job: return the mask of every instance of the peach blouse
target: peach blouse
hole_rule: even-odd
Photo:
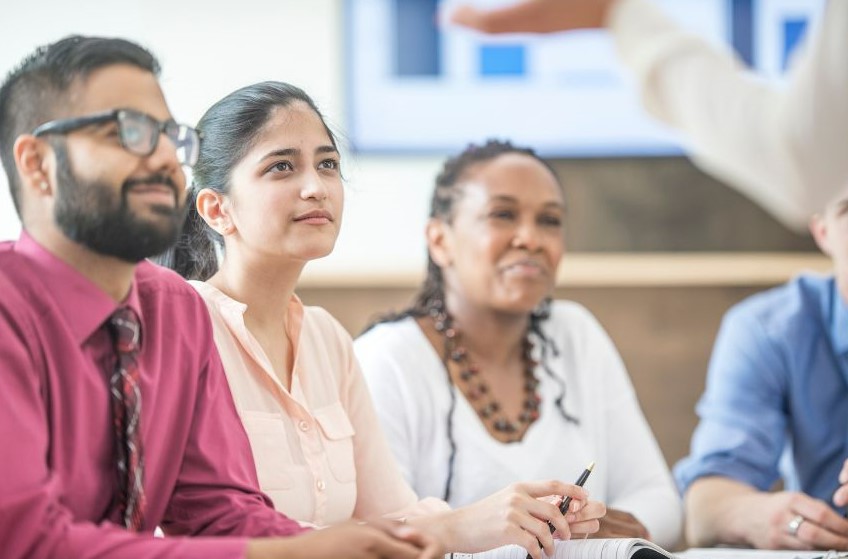
[[[305,307],[295,295],[288,306],[287,331],[294,353],[290,390],[286,389],[274,373],[264,352],[245,324],[243,315],[247,307],[207,283],[191,282],[204,299],[211,314],[215,339],[236,406],[250,440],[261,489],[271,497],[277,510],[298,521],[320,526],[355,518],[379,516],[406,517],[447,510],[449,505],[437,499],[429,498],[420,501],[402,476],[381,429],[371,399],[352,349],[351,338],[339,323],[321,307]]]

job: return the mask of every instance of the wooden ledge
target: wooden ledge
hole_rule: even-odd
[[[567,253],[558,273],[558,286],[567,287],[745,286],[774,285],[784,282],[803,271],[827,273],[833,269],[830,259],[818,253],[752,252],[682,252],[674,253]],[[343,271],[331,273],[321,270],[311,271],[307,268],[299,285],[304,288],[416,288],[422,281],[422,274],[406,272],[380,274],[372,271]]]

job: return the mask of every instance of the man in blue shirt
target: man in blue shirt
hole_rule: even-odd
[[[835,261],[835,277],[803,275],[786,284],[752,297],[730,310],[724,318],[710,363],[706,390],[697,408],[701,421],[693,436],[690,456],[678,463],[674,472],[686,502],[686,532],[690,545],[709,546],[722,543],[763,548],[821,549],[848,549],[848,522],[839,512],[848,502],[848,471],[848,302],[848,198],[833,203],[812,219],[810,228],[820,248]],[[768,492],[782,478],[784,491]]]

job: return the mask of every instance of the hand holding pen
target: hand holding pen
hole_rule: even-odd
[[[575,484],[576,486],[581,487],[585,484],[594,467],[595,463],[591,462],[578,478]],[[563,515],[567,514],[572,501],[572,496],[568,495],[563,498],[563,499],[559,506],[559,512]],[[550,532],[552,534],[556,531],[556,527],[549,521],[547,524]],[[528,552],[527,559],[533,559],[532,554]],[[542,546],[541,542],[538,541],[540,549]]]
[[[565,539],[571,533],[578,537],[598,530],[598,521],[605,513],[604,504],[597,501],[588,501],[585,490],[575,485],[557,480],[514,482],[499,491],[475,503],[438,514],[422,516],[408,519],[408,524],[433,532],[449,550],[473,553],[505,545],[518,545],[530,551],[535,559],[542,559],[542,550],[550,554],[554,552],[554,540],[546,522],[551,519]],[[558,508],[558,504],[550,501],[552,495],[571,496],[574,500],[584,504],[579,511],[568,513],[568,522]]]
[[[593,460],[581,474],[575,484],[580,487],[584,486],[596,463]],[[564,515],[568,513],[569,507],[572,501],[571,496],[566,496],[560,504],[559,507],[560,512]],[[551,533],[554,533],[556,530],[552,523],[548,522]]]

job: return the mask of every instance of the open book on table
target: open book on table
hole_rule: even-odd
[[[556,541],[553,559],[677,559],[674,555],[653,543],[643,539],[633,538],[619,538],[615,539],[585,539],[562,541]],[[525,559],[527,555],[526,550],[520,546],[510,545],[483,552],[473,554],[453,553],[445,556],[454,559]]]

